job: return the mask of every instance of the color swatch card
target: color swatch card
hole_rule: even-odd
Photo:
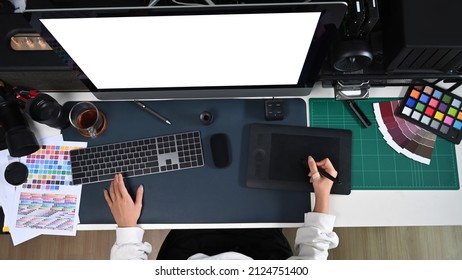
[[[60,235],[75,235],[77,229],[77,225],[79,221],[78,216],[78,212],[80,203],[81,185],[77,186],[64,186],[58,190],[51,192],[38,189],[26,190],[17,191],[18,208],[13,233],[22,230],[31,230],[41,234]]]
[[[22,187],[16,187],[11,185],[5,180],[4,176],[0,176],[0,194],[2,209],[5,215],[4,227],[8,229],[14,245],[22,243],[35,237],[41,235],[38,232],[29,230],[15,230],[15,224],[18,207],[18,203],[16,197],[18,192],[22,191]],[[10,163],[20,160],[21,159],[10,157],[8,150],[0,151],[0,173],[3,174]],[[63,138],[61,134],[55,135],[41,139],[39,143],[43,144],[63,142]]]
[[[71,150],[86,147],[87,143],[83,142],[68,142],[59,141],[55,142],[49,142],[42,144],[40,149],[36,152],[30,155],[20,158],[20,162],[26,165],[28,169],[28,177],[26,183],[16,188],[14,202],[16,209],[13,220],[9,222],[14,246],[28,239],[23,236],[32,236],[36,234],[63,235],[75,235],[79,221],[78,214],[82,185],[71,185],[72,179],[70,157],[69,155]]]
[[[432,85],[426,86],[410,86],[397,112],[399,116],[454,143],[459,144],[462,139],[462,98],[443,89]]]
[[[396,112],[400,106],[400,100],[395,100],[386,102],[374,103],[374,113],[380,130],[388,145],[392,147],[396,151],[416,161],[429,165],[431,160],[432,155],[436,140],[436,135],[396,115]]]
[[[70,150],[83,148],[81,147],[86,145],[86,143],[74,142],[63,143],[62,144],[48,145],[42,145],[38,151],[19,160],[27,166],[29,173],[27,182],[23,184],[23,188],[31,189],[58,190],[62,186],[67,186],[72,184],[72,179],[70,157]]]

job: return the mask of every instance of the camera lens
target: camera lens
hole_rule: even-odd
[[[47,125],[55,128],[62,129],[66,127],[70,124],[69,119],[69,112],[62,107],[55,99],[50,96],[46,94],[41,93],[34,98],[27,101],[25,107],[25,111],[30,115],[33,120]]]
[[[34,134],[30,129],[26,120],[22,114],[17,104],[10,101],[5,101],[0,97],[0,122],[5,132],[5,140],[11,157],[19,157],[31,154],[40,148]]]

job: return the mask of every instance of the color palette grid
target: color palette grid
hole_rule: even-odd
[[[27,166],[29,173],[27,181],[22,187],[28,189],[59,190],[60,186],[71,185],[72,181],[71,166],[69,152],[71,150],[79,148],[80,147],[52,145],[42,145],[38,151],[22,159],[23,163]]]
[[[455,145],[437,136],[430,166],[415,161],[395,151],[387,144],[378,128],[373,111],[373,103],[389,101],[393,99],[372,99],[356,101],[372,124],[369,128],[364,128],[356,118],[345,103],[334,99],[313,98],[309,99],[309,110],[310,126],[316,127],[348,129],[352,131],[353,138],[352,157],[352,190],[459,190],[459,182],[455,150]]]
[[[436,88],[432,86],[414,86],[409,88],[398,111],[398,115],[452,142],[459,144],[462,139],[462,98],[455,95],[442,89]]]
[[[16,228],[28,228],[52,230],[74,231],[74,220],[76,215],[77,197],[76,195],[59,194],[46,194],[22,192],[20,195],[20,200],[16,222]]]

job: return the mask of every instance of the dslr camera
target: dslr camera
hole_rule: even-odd
[[[25,90],[13,87],[0,81],[0,133],[3,137],[11,157],[22,157],[33,153],[39,149],[40,147],[34,134],[31,130],[24,114],[28,114],[33,120],[55,128],[61,129],[67,127],[69,123],[68,117],[69,113],[55,100],[51,96],[35,91]]]

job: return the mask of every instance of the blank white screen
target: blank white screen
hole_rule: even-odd
[[[321,13],[302,13],[246,14],[211,15],[93,18],[57,19],[45,19],[41,21],[97,88],[104,89],[228,86],[293,85],[297,84]]]

